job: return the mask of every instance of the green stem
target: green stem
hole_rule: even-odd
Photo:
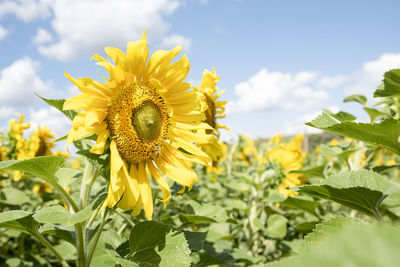
[[[101,234],[104,226],[113,210],[111,209],[106,216],[106,211],[104,211],[102,218],[102,220],[98,230],[93,240],[92,246],[90,247],[87,259],[87,264],[89,265],[90,263],[96,247]]]
[[[85,208],[87,205],[90,193],[91,186],[93,183],[95,179],[94,178],[98,175],[96,175],[94,167],[89,163],[91,162],[87,161],[86,164],[82,180],[81,188],[80,193],[80,205],[81,209]]]
[[[75,202],[74,202],[70,196],[60,185],[56,183],[54,186],[55,190],[60,194],[64,201],[65,202],[70,206],[75,213],[79,211],[79,209]]]
[[[125,219],[127,223],[131,225],[133,228],[135,225],[135,223],[127,216],[123,213],[117,210],[114,211],[120,216]]]
[[[75,229],[77,237],[77,266],[80,267],[86,267],[86,261],[85,248],[85,244],[83,232],[83,227],[82,223],[79,223],[75,225]]]
[[[61,264],[65,267],[69,267],[68,263],[66,262],[53,246],[40,234],[41,233],[36,232],[31,233],[48,248],[56,257]]]

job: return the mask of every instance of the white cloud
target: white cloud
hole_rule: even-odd
[[[39,77],[38,72],[40,67],[38,63],[26,57],[16,61],[9,66],[0,71],[0,105],[5,106],[12,106],[17,105],[21,106],[26,105],[32,105],[37,98],[33,93],[34,91],[40,95],[49,96],[55,95],[51,88],[51,83],[45,82]]]
[[[56,33],[58,41],[47,45],[41,45],[37,48],[41,54],[50,57],[54,57],[61,61],[71,60],[83,56],[89,56],[93,54],[102,52],[105,46],[115,46],[121,48],[125,46],[127,41],[138,40],[141,36],[144,28],[146,29],[149,39],[161,39],[167,32],[170,26],[165,20],[165,16],[169,15],[175,11],[181,3],[177,0],[151,0],[147,1],[135,0],[115,0],[111,1],[105,0],[59,0],[52,2],[51,7],[54,15],[51,24],[53,31]],[[187,45],[188,39],[184,39]]]
[[[53,39],[52,35],[47,31],[45,29],[39,28],[38,28],[37,32],[34,38],[33,39],[33,43],[36,44],[42,44],[47,43],[52,41]]]
[[[50,7],[54,0],[5,0],[0,3],[0,18],[9,14],[13,14],[24,21],[29,22],[35,19],[40,18],[46,18],[50,16]]]
[[[181,35],[169,35],[171,36],[164,37],[161,42],[160,47],[162,49],[171,49],[176,46],[179,45],[181,45],[182,46],[182,50],[187,52],[190,51],[191,43],[192,45],[192,40]]]
[[[228,112],[238,112],[240,111],[247,112],[264,109],[275,108],[286,109],[305,110],[311,107],[317,102],[330,97],[326,91],[312,89],[312,84],[315,83],[318,73],[305,71],[297,73],[293,75],[288,73],[276,72],[271,72],[264,68],[244,82],[240,83],[235,86],[235,93],[238,97],[238,101],[233,101],[229,103],[227,108]]]
[[[381,55],[378,59],[364,63],[361,69],[358,70],[354,73],[349,76],[350,83],[345,87],[345,95],[356,94],[363,94],[367,96],[371,96],[376,89],[380,84],[383,78],[383,74],[388,70],[396,68],[400,68],[400,53],[386,53]]]
[[[294,135],[300,133],[307,134],[318,133],[322,132],[321,130],[305,125],[306,122],[309,122],[314,119],[319,115],[321,114],[321,111],[314,111],[316,112],[312,112],[304,114],[300,116],[296,119],[290,122],[286,122],[284,125],[284,129],[283,133],[286,135]]]
[[[1,107],[0,108],[0,118],[6,118],[14,114],[15,112],[14,108],[10,107],[7,107],[3,106]]]
[[[333,76],[330,76],[324,77],[319,80],[317,84],[318,87],[323,88],[335,88],[345,83],[348,79],[348,77],[344,75],[337,75]]]
[[[9,33],[9,31],[7,29],[0,25],[0,40],[2,40],[6,38]]]
[[[52,107],[47,108],[42,108],[38,110],[30,110],[30,119],[31,127],[35,129],[38,125],[42,126],[46,125],[50,129],[59,137],[65,135],[70,129],[72,125],[71,121],[63,114],[58,110]]]

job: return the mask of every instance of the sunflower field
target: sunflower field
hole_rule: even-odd
[[[376,101],[371,105],[364,95],[350,95],[343,102],[356,102],[369,116],[370,122],[358,122],[355,116],[345,111],[333,112],[326,110],[306,125],[325,131],[321,134],[284,136],[278,133],[272,138],[254,140],[242,134],[229,143],[220,139],[220,129],[230,130],[224,123],[226,101],[217,100],[225,92],[216,87],[220,79],[215,69],[204,71],[200,84],[185,82],[191,64],[186,56],[179,56],[180,46],[170,50],[157,50],[150,56],[145,31],[141,40],[128,43],[125,52],[113,47],[105,47],[108,59],[96,54],[92,58],[109,74],[100,81],[90,78],[76,78],[65,74],[75,87],[76,96],[68,99],[51,99],[39,96],[47,104],[56,108],[72,121],[72,129],[56,140],[54,133],[44,125],[35,128],[20,114],[9,122],[9,128],[0,134],[0,266],[280,266],[400,266],[398,251],[400,247],[400,184],[399,175],[400,159],[400,69],[387,70],[374,94]],[[322,143],[320,136],[328,136]]]

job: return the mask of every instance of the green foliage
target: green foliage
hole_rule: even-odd
[[[71,120],[78,114],[78,112],[74,110],[63,110],[63,106],[65,101],[67,100],[63,99],[47,99],[36,94],[36,95],[49,105],[54,107],[63,113],[67,117]]]
[[[353,171],[344,173],[340,175],[329,177],[320,185],[306,185],[299,188],[299,192],[315,197],[334,201],[350,208],[352,208],[372,216],[380,216],[379,207],[384,199],[399,187],[372,171],[362,170],[360,171]]]
[[[345,102],[357,102],[363,105],[364,107],[367,103],[367,98],[365,96],[361,95],[354,94],[356,95],[351,95],[347,97],[342,101]]]
[[[333,132],[345,136],[376,145],[389,149],[398,154],[400,154],[400,146],[398,140],[400,133],[400,122],[391,118],[388,118],[379,123],[370,124],[366,123],[344,122],[338,122],[326,113],[324,113],[315,119],[307,124],[308,125],[320,129]]]
[[[400,244],[400,231],[397,225],[379,224],[366,225],[362,227],[363,223],[357,222],[345,222],[340,222],[335,221],[326,227],[322,228],[323,232],[317,239],[312,246],[304,250],[301,254],[266,266],[277,266],[281,267],[302,266],[313,267],[326,266],[330,267],[343,266],[400,266],[400,261],[397,249]]]
[[[5,169],[21,171],[35,175],[39,176],[48,182],[52,184],[56,184],[55,174],[60,167],[62,166],[65,161],[64,157],[56,156],[44,156],[42,157],[38,157],[25,160],[14,160],[4,161],[0,162],[0,169]]]
[[[400,95],[400,69],[394,69],[389,71],[384,74],[383,84],[383,88],[379,88],[375,91],[374,96],[375,97],[383,97],[396,96]]]
[[[168,226],[152,221],[142,222],[136,225],[132,230],[129,240],[130,253],[127,258],[141,266],[190,266],[191,262],[190,251],[189,246],[185,238],[184,233],[175,231]]]

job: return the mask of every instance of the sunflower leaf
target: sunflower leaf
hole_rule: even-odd
[[[63,106],[65,101],[67,100],[63,99],[49,99],[42,97],[39,95],[35,93],[36,95],[49,105],[54,107],[60,111],[65,115],[71,120],[78,114],[78,112],[74,110],[63,110]]]
[[[372,124],[351,122],[347,121],[343,122],[339,122],[326,113],[324,113],[312,121],[306,124],[313,127],[332,132],[355,139],[366,142],[386,148],[400,155],[400,145],[398,141],[400,134],[400,122],[392,118],[388,118],[381,122]]]
[[[398,186],[372,171],[364,170],[347,172],[340,175],[328,177],[323,184],[317,185],[307,185],[299,187],[299,192],[315,197],[330,200],[359,211],[371,216],[380,216],[379,207],[384,199],[390,194],[397,190]]]
[[[384,75],[383,84],[383,88],[382,86],[377,89],[374,94],[374,97],[385,97],[396,96],[400,95],[400,69],[393,69],[389,71],[387,71]]]
[[[16,160],[0,161],[0,169],[6,169],[26,172],[31,174],[36,175],[42,178],[51,184],[55,184],[56,182],[55,178],[55,174],[60,167],[64,164],[65,158],[58,156],[45,156],[41,157],[37,157],[29,159],[23,160]]]
[[[13,211],[8,211],[0,213],[0,228],[3,228],[15,230],[29,234],[36,233],[37,231],[38,223],[32,218],[32,214],[28,212],[20,210],[11,210]]]
[[[166,267],[171,266],[190,266],[191,262],[190,249],[185,237],[184,233],[174,230],[169,226],[153,221],[144,221],[135,225],[131,232],[129,240],[130,248],[130,254],[128,255],[128,259],[142,266],[162,266]]]

